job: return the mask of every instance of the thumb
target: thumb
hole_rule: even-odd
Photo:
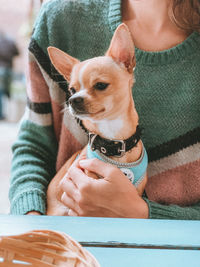
[[[79,163],[80,167],[87,170],[91,172],[93,172],[103,177],[103,178],[110,177],[112,172],[118,171],[118,168],[110,164],[104,162],[100,160],[95,158],[96,159],[90,159],[80,160]]]

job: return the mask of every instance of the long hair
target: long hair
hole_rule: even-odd
[[[200,32],[200,0],[172,0],[171,11],[171,17],[175,24],[182,29],[189,32],[197,31]]]

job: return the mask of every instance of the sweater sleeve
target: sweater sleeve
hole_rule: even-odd
[[[46,207],[46,193],[49,182],[54,177],[57,152],[57,141],[54,130],[53,121],[51,99],[48,86],[44,78],[41,70],[41,66],[33,53],[29,50],[29,59],[27,81],[27,105],[25,114],[20,125],[18,137],[12,147],[13,153],[13,157],[11,169],[11,181],[9,195],[11,207],[10,214],[25,214],[30,211],[37,211],[45,215]],[[44,25],[45,19],[44,7],[40,13],[38,20],[43,21],[43,23],[36,22],[34,34],[36,36],[40,36],[46,43],[48,39],[48,35]]]
[[[200,220],[200,202],[197,203],[191,206],[183,207],[175,205],[167,205],[159,204],[155,202],[151,201],[146,198],[144,198],[144,199],[148,205],[149,209],[149,219],[166,219],[185,220]]]
[[[21,125],[18,138],[13,147],[13,156],[11,174],[11,182],[9,195],[11,206],[11,214],[16,214],[23,215],[30,211],[37,211],[45,215],[46,207],[46,192],[48,184],[55,174],[55,166],[56,142],[53,131],[52,126],[45,126],[47,127],[40,126],[28,120],[24,120]]]

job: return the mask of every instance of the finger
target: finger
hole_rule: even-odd
[[[66,179],[66,180],[62,185],[62,191],[64,192],[61,197],[61,203],[62,201],[64,205],[72,209],[77,213],[79,214],[82,213],[81,207],[82,208],[86,209],[90,208],[91,202],[91,201],[85,189],[85,192],[83,192],[83,187],[86,185],[80,186],[78,187],[82,188],[79,190],[74,184],[71,179]],[[82,195],[83,193],[84,195],[84,196]],[[86,197],[85,195],[86,192]]]
[[[69,209],[68,214],[68,216],[74,216],[74,217],[79,215],[74,211],[71,209]]]
[[[93,205],[92,207],[86,205],[82,205],[83,209],[81,209],[79,205],[71,198],[64,192],[61,197],[61,201],[67,208],[68,206],[68,210],[67,215],[70,216],[84,216],[88,215],[90,211],[94,209]]]
[[[86,155],[87,154],[81,153],[79,154],[78,154],[75,160],[74,160],[68,171],[69,171],[71,167],[72,168],[75,166],[79,166],[79,161],[82,160],[86,159],[87,158]]]
[[[68,166],[67,171],[64,175],[62,179],[67,178],[68,178],[68,173],[71,168],[73,168],[73,166],[77,166],[78,165],[78,161],[81,159],[84,159],[85,158],[84,155],[80,154],[77,154],[75,159],[74,159],[70,161],[70,165]]]
[[[79,164],[81,168],[86,169],[91,172],[93,172],[105,178],[105,177],[109,177],[111,174],[112,173],[117,171],[118,173],[118,168],[110,164],[104,162],[98,159],[85,159],[87,160],[83,160],[79,161]]]
[[[76,216],[78,215],[76,211],[74,210],[78,210],[77,206],[74,200],[71,198],[64,192],[61,197],[61,201],[68,209],[68,211],[66,215],[71,216]]]
[[[75,165],[71,168],[70,168],[67,175],[69,178],[79,190],[83,187],[86,187],[84,186],[89,185],[87,184],[93,181],[91,180],[95,180],[86,175],[85,173],[79,166]]]
[[[75,203],[73,199],[70,197],[64,192],[61,197],[61,201],[64,205],[70,209],[73,209],[75,207]]]
[[[77,193],[77,188],[73,181],[69,178],[65,178],[65,180],[64,178],[60,184],[60,187],[63,192],[68,193],[66,194],[73,198],[74,194]]]
[[[80,162],[78,161],[83,160],[87,158],[87,155],[84,153],[80,153],[82,154],[79,154],[77,158],[77,162]]]

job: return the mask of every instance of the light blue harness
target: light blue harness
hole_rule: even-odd
[[[127,177],[133,184],[135,187],[139,187],[138,186],[144,178],[146,171],[148,163],[148,158],[147,153],[143,145],[142,146],[142,152],[140,157],[136,162],[128,163],[122,163],[115,161],[100,153],[98,150],[92,151],[89,144],[87,146],[87,156],[89,159],[96,158],[105,162],[105,163],[109,163],[114,165],[118,167]]]

